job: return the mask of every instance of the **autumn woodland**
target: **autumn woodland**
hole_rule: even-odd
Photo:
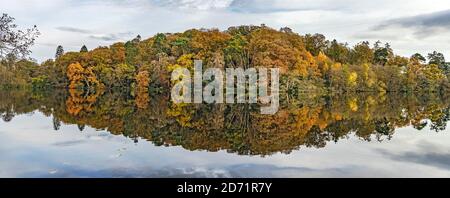
[[[28,58],[28,47],[33,44],[34,38],[28,35],[38,35],[36,28],[20,34],[29,42],[21,42],[23,50],[2,50],[0,66],[0,85],[2,89],[0,111],[4,121],[10,121],[17,115],[38,111],[53,117],[54,130],[58,130],[62,123],[77,125],[82,132],[86,125],[98,129],[105,129],[114,134],[121,134],[137,140],[139,136],[158,145],[180,145],[187,149],[215,151],[223,149],[240,154],[267,155],[277,152],[289,152],[301,146],[324,147],[328,141],[337,141],[352,133],[367,141],[376,140],[381,141],[392,137],[396,128],[410,125],[419,130],[429,125],[435,131],[443,131],[450,117],[448,94],[450,89],[450,65],[441,53],[434,51],[424,55],[417,53],[407,57],[396,54],[388,43],[363,41],[351,47],[343,41],[328,39],[323,34],[311,34],[301,35],[288,28],[274,29],[263,24],[258,26],[246,25],[229,28],[225,30],[211,29],[192,29],[177,33],[159,33],[150,38],[136,37],[130,41],[114,43],[89,50],[86,46],[81,46],[79,51],[65,52],[63,46],[57,46],[54,58],[38,63]],[[203,68],[280,68],[281,73],[280,84],[281,110],[273,116],[263,116],[256,111],[258,104],[174,104],[170,102],[170,74],[173,69],[180,67],[192,70],[195,60],[203,60]],[[9,27],[13,21],[4,14],[2,24]],[[9,42],[13,44],[14,38],[9,38]]]

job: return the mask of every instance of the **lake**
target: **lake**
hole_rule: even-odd
[[[450,131],[447,127],[450,119],[450,97],[430,94],[414,95],[381,93],[349,94],[326,96],[318,96],[308,93],[301,93],[294,98],[282,97],[279,111],[274,115],[261,115],[257,105],[243,104],[172,104],[168,95],[158,94],[131,96],[127,94],[108,91],[88,94],[65,90],[41,91],[17,90],[1,90],[0,95],[0,177],[148,177],[343,177],[450,177]]]

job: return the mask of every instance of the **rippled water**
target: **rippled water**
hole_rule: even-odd
[[[304,94],[296,99],[284,98],[279,112],[272,116],[259,114],[258,107],[249,105],[175,105],[170,103],[168,97],[163,95],[141,96],[130,96],[118,93],[100,93],[87,95],[69,91],[36,92],[15,90],[11,91],[0,91],[0,177],[450,177],[450,132],[447,127],[450,117],[450,101],[448,97],[430,95],[420,96],[385,94],[365,94],[322,97]]]

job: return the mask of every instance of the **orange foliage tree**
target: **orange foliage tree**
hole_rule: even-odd
[[[150,100],[149,96],[148,89],[150,82],[150,76],[148,71],[140,71],[136,76],[137,88],[136,88],[137,93],[135,101],[138,108],[145,109],[148,107],[148,104]]]
[[[79,62],[71,64],[67,67],[67,71],[66,74],[68,78],[70,83],[69,86],[70,89],[84,89],[82,88],[90,89],[100,85],[100,82],[98,81],[96,76],[90,68],[84,68]]]

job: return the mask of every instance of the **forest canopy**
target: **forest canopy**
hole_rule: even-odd
[[[142,39],[140,35],[130,41],[115,43],[109,46],[103,46],[90,50],[85,46],[80,46],[80,52],[64,52],[63,46],[58,46],[54,58],[39,64],[19,56],[15,58],[1,57],[0,68],[0,85],[4,87],[32,87],[37,89],[66,88],[95,92],[100,89],[115,89],[149,94],[147,90],[168,91],[170,86],[170,71],[173,66],[191,68],[194,60],[202,60],[205,68],[216,67],[222,68],[279,67],[282,75],[281,80],[282,91],[294,95],[305,91],[334,92],[447,92],[450,87],[449,82],[450,66],[442,53],[434,51],[426,55],[414,54],[409,57],[397,56],[389,43],[378,42],[371,44],[365,40],[353,46],[334,40],[328,40],[323,34],[297,34],[287,27],[278,30],[262,25],[258,26],[246,25],[244,26],[231,27],[224,31],[216,29],[193,29],[180,33],[160,33],[148,39]],[[2,38],[2,52],[6,49]],[[26,54],[27,50],[17,55]],[[38,30],[30,29],[31,33]]]

